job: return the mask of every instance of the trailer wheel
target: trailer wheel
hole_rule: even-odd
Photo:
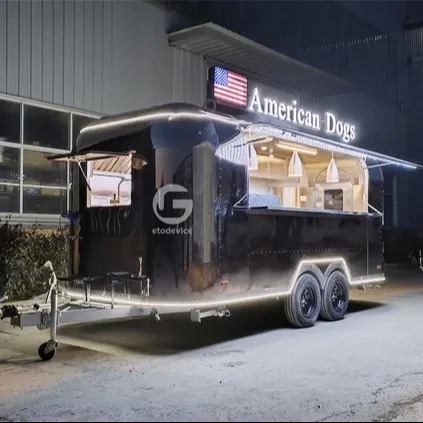
[[[341,271],[333,271],[328,278],[323,292],[322,301],[321,316],[324,320],[331,321],[341,320],[345,316],[349,303],[349,286],[345,276]]]
[[[39,348],[38,351],[39,356],[43,361],[47,361],[51,360],[54,356],[56,351],[56,346],[51,346],[51,341],[43,343]]]
[[[319,315],[321,308],[321,290],[317,280],[311,273],[305,273],[297,281],[293,291],[289,297],[285,301],[285,312],[288,320],[293,326],[301,328],[310,327],[314,325]]]

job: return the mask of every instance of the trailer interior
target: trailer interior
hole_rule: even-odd
[[[368,198],[369,176],[365,161],[359,158],[340,153],[297,144],[280,137],[270,136],[257,137],[256,135],[246,134],[247,141],[249,145],[249,182],[250,206],[263,205],[278,208],[291,208],[304,210],[337,211],[344,212],[365,213],[369,211],[368,204]]]

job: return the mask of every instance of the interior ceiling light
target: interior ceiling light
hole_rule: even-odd
[[[296,151],[300,153],[312,155],[317,155],[318,153],[317,149],[313,149],[299,146],[293,146],[285,144],[279,143],[277,143],[276,146],[280,149],[282,149],[292,151]]]

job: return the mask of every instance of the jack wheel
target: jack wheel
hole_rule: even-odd
[[[285,301],[285,311],[288,321],[294,326],[300,328],[304,328],[313,326],[317,320],[321,309],[322,298],[321,297],[321,290],[317,280],[311,273],[307,273],[300,276],[296,283],[292,293]]]
[[[322,319],[329,321],[334,321],[341,320],[346,314],[349,304],[349,286],[345,275],[339,271],[333,271],[328,278],[323,291],[321,315]]]
[[[39,347],[38,352],[39,356],[43,361],[47,361],[51,360],[54,356],[56,351],[56,345],[52,346],[51,345],[51,341],[44,343]]]

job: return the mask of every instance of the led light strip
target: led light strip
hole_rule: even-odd
[[[233,118],[221,116],[207,111],[191,112],[168,112],[148,113],[130,118],[126,118],[110,122],[96,123],[82,129],[79,133],[85,133],[107,128],[111,128],[149,121],[168,119],[170,121],[180,118],[191,118],[197,120],[211,120],[235,126],[241,126],[245,127],[250,126],[249,130],[253,133],[262,134],[263,133],[277,137],[285,137],[294,142],[298,142],[306,145],[354,156],[361,158],[368,158],[412,169],[416,169],[416,166],[400,159],[396,160],[391,159],[382,155],[372,155],[358,150],[352,147],[348,149],[328,143],[323,138],[321,141],[278,129],[272,126],[261,124],[254,124],[250,122]]]
[[[389,158],[388,156],[371,154],[353,147],[347,148],[330,143],[323,140],[314,139],[301,135],[279,129],[268,125],[259,124],[257,125],[252,125],[250,130],[257,135],[262,134],[271,135],[278,138],[282,138],[291,141],[300,143],[305,145],[353,156],[363,159],[367,158],[378,161],[415,170],[417,166],[408,162],[399,159]]]
[[[311,259],[305,259],[300,261],[290,280],[288,291],[282,291],[263,294],[252,295],[241,298],[215,301],[197,302],[174,302],[160,301],[156,302],[152,301],[137,301],[129,299],[123,300],[115,298],[114,303],[117,305],[124,305],[148,308],[170,307],[177,308],[205,308],[225,306],[240,304],[260,300],[290,296],[293,290],[296,282],[304,265],[311,264],[336,263],[340,263],[344,269],[350,286],[359,286],[365,284],[377,283],[385,281],[385,276],[359,279],[353,279],[350,272],[348,265],[343,257],[329,257],[331,258]],[[73,298],[77,298],[81,300],[85,300],[85,294],[74,292],[68,290],[66,294]],[[104,302],[105,296],[90,295],[90,300],[94,302]]]
[[[204,111],[200,112],[168,112],[149,113],[130,118],[126,118],[111,122],[97,123],[93,124],[82,129],[79,133],[84,133],[107,128],[111,128],[149,121],[169,119],[169,122],[179,118],[189,118],[197,120],[212,120],[235,126],[243,125],[244,126],[251,123],[241,120],[228,118]]]

